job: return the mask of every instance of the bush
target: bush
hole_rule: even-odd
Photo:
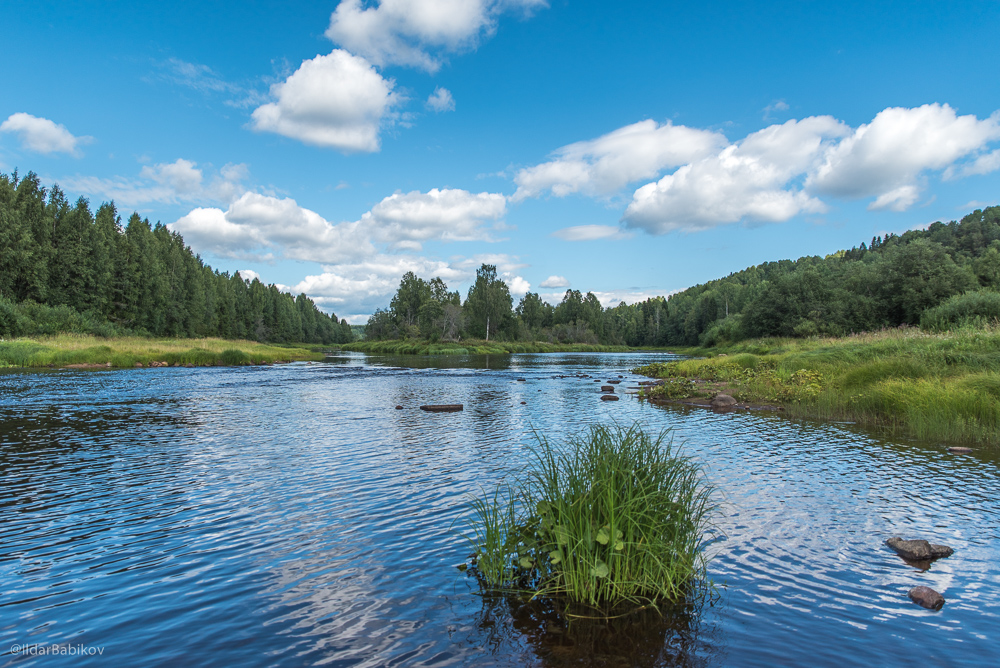
[[[557,450],[540,436],[533,469],[516,488],[502,487],[473,502],[472,542],[475,547],[473,571],[487,590],[533,589],[536,595],[609,609],[623,602],[641,604],[684,600],[694,582],[704,574],[703,537],[710,512],[709,490],[697,466],[686,458],[675,455],[665,432],[653,439],[637,427],[594,427]]]
[[[0,297],[0,338],[13,338],[20,335],[20,330],[16,306],[7,299]]]
[[[930,331],[944,331],[958,327],[967,326],[980,327],[984,325],[996,324],[1000,319],[1000,293],[986,290],[981,290],[953,296],[938,306],[924,311],[920,318],[920,325],[922,329]]]
[[[221,363],[227,366],[233,366],[246,365],[251,363],[251,357],[242,351],[235,349],[226,349],[220,355],[220,359]]]

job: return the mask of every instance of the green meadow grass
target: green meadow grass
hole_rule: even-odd
[[[534,451],[533,466],[517,486],[502,485],[471,503],[470,540],[474,548],[473,569],[485,591],[530,592],[537,597],[581,604],[607,612],[625,604],[644,606],[683,601],[705,574],[703,543],[711,513],[710,490],[698,467],[688,459],[676,454],[665,432],[651,437],[636,425],[628,428],[595,426],[557,448],[541,437]]]
[[[136,337],[100,338],[88,335],[63,334],[57,336],[28,339],[0,340],[0,367],[64,367],[77,364],[126,368],[141,364],[149,367],[153,362],[182,365],[209,366],[223,365],[228,366],[323,359],[323,354],[305,347],[271,345],[248,341],[238,341],[219,339],[173,339]]]
[[[941,333],[929,333],[913,328],[893,329],[841,338],[789,339],[760,339],[712,349],[681,349],[676,352],[704,358],[641,367],[635,371],[649,376],[674,379],[669,388],[677,388],[679,379],[700,379],[723,382],[741,402],[782,404],[791,415],[825,419],[847,419],[925,440],[1000,446],[1000,327],[960,329]],[[696,396],[701,390],[691,384],[686,396]],[[651,391],[653,397],[671,389]]]

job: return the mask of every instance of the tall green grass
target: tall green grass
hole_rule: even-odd
[[[472,502],[471,540],[475,550],[473,570],[486,590],[531,590],[535,597],[564,600],[605,610],[627,603],[643,605],[682,600],[705,574],[703,543],[711,513],[710,489],[697,466],[687,458],[676,454],[666,432],[651,437],[636,425],[628,427],[593,426],[558,449],[542,436],[533,451],[533,466],[516,487],[502,487]]]
[[[0,339],[0,367],[65,367],[71,365],[109,366],[121,368],[134,367],[137,363],[148,367],[154,362],[175,365],[212,366],[220,365],[229,366],[301,360],[322,360],[324,354],[303,348],[262,344],[256,342],[215,339],[173,339],[134,337],[100,338],[88,335],[63,334],[58,336],[4,340]]]
[[[962,327],[942,333],[930,333],[911,328],[880,331],[836,339],[761,339],[713,349],[686,349],[678,352],[706,357],[637,368],[636,372],[673,380],[667,387],[650,392],[674,400],[679,387],[686,396],[707,396],[724,389],[743,402],[780,404],[793,416],[847,419],[925,440],[1000,445],[1000,327]],[[678,379],[702,379],[708,383],[679,384]]]

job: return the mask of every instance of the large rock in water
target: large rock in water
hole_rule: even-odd
[[[711,406],[715,408],[725,407],[729,407],[733,406],[737,403],[735,399],[729,395],[720,393],[715,396],[711,401]]]
[[[900,537],[894,537],[886,540],[886,545],[895,551],[899,556],[908,561],[928,561],[951,556],[954,550],[948,546],[933,544],[921,539],[913,540],[904,540]]]
[[[610,385],[602,385],[601,387],[601,391],[604,392],[614,392],[614,387]]]
[[[926,586],[918,586],[911,589],[908,593],[911,600],[921,606],[928,609],[939,610],[943,607],[945,600],[942,594]]]

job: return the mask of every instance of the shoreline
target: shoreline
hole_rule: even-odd
[[[730,394],[739,404],[738,408],[779,411],[788,416],[807,419],[850,421],[867,428],[884,429],[892,434],[941,443],[972,444],[992,449],[1000,448],[1000,328],[981,328],[930,334],[912,327],[833,338],[749,340],[715,348],[674,348],[675,353],[700,357],[636,368],[632,372],[661,380],[643,396],[656,403],[676,403],[705,406],[716,393]]]
[[[308,344],[263,344],[252,341],[211,338],[187,339],[127,337],[101,338],[90,335],[64,334],[47,337],[0,340],[0,370],[9,369],[49,370],[65,369],[93,371],[132,368],[200,367],[265,365],[301,361],[321,361],[325,355],[318,349],[327,347]]]

